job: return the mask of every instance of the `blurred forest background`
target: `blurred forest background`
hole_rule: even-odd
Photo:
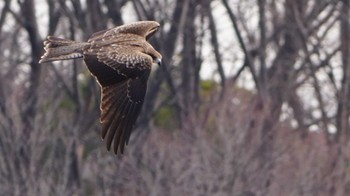
[[[339,196],[350,195],[350,130],[349,126],[350,108],[350,0],[344,0],[99,0],[0,0],[0,195],[195,195],[278,196],[284,195],[303,196]],[[86,40],[94,32],[137,20],[156,20],[163,26],[151,40],[156,49],[162,53],[164,66],[154,69],[150,79],[147,97],[143,110],[124,156],[118,156],[106,151],[105,145],[100,138],[99,113],[99,87],[81,60],[69,61],[39,65],[38,61],[43,52],[42,42],[48,34],[79,40]]]

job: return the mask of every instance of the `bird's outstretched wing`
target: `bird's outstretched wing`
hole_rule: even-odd
[[[144,72],[141,76],[131,79],[127,79],[122,82],[117,83],[109,86],[102,87],[101,96],[101,112],[102,134],[102,138],[106,140],[107,149],[110,150],[113,142],[113,148],[115,153],[119,152],[123,153],[125,144],[127,145],[132,129],[141,110],[145,95],[147,86],[147,80],[149,76],[150,70]]]
[[[145,54],[136,46],[124,46],[117,44],[113,44],[101,46],[91,44],[93,46],[85,52],[84,60],[89,70],[95,77],[101,86],[101,106],[102,139],[106,139],[107,150],[111,150],[112,144],[115,154],[119,152],[123,153],[124,147],[128,142],[130,134],[142,107],[146,91],[148,79],[153,61],[151,57]]]

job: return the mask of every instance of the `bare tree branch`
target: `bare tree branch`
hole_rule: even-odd
[[[223,89],[221,93],[221,99],[223,98],[226,86],[225,87],[226,82],[226,78],[223,67],[221,55],[219,48],[219,43],[218,43],[216,26],[215,22],[210,6],[210,1],[205,1],[205,3],[204,8],[206,13],[209,20],[209,27],[211,35],[211,43],[213,47],[215,57],[218,68],[218,72],[221,80],[220,81],[222,88]]]
[[[1,40],[1,35],[4,23],[6,19],[7,13],[9,12],[10,8],[10,2],[12,1],[8,0],[5,0],[4,3],[4,5],[0,13],[1,13],[0,16],[0,38]]]
[[[240,45],[245,56],[248,68],[249,68],[253,78],[255,84],[259,92],[260,92],[261,88],[259,79],[258,79],[256,70],[253,64],[252,58],[251,55],[248,50],[241,34],[238,26],[236,17],[232,10],[228,4],[227,0],[222,0],[223,3],[229,15],[230,19],[232,23],[237,37]]]

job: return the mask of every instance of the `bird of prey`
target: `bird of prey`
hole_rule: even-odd
[[[102,139],[106,139],[106,145],[109,152],[113,144],[114,152],[123,154],[124,148],[128,143],[131,132],[142,107],[147,87],[147,82],[151,69],[152,65],[156,63],[160,66],[162,57],[160,53],[154,49],[148,40],[160,27],[159,23],[152,21],[141,21],[94,33],[87,42],[80,42],[49,36],[44,42],[45,53],[41,58],[39,63],[80,58],[83,58],[88,69],[96,79],[101,88],[101,102],[100,106],[101,112],[100,120],[102,129],[101,133]]]

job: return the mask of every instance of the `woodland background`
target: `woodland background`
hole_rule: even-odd
[[[350,0],[342,0],[117,0],[1,0],[0,8],[0,195],[176,195],[295,196],[326,195],[339,196],[350,195],[350,130],[349,125],[350,105]],[[137,20],[157,20],[163,27],[150,41],[163,55],[163,66],[155,69],[151,76],[147,97],[143,110],[124,156],[117,156],[107,151],[99,136],[99,87],[89,73],[81,60],[52,63],[40,65],[38,61],[43,52],[42,43],[46,36],[52,34],[77,40],[85,40],[94,32]]]

